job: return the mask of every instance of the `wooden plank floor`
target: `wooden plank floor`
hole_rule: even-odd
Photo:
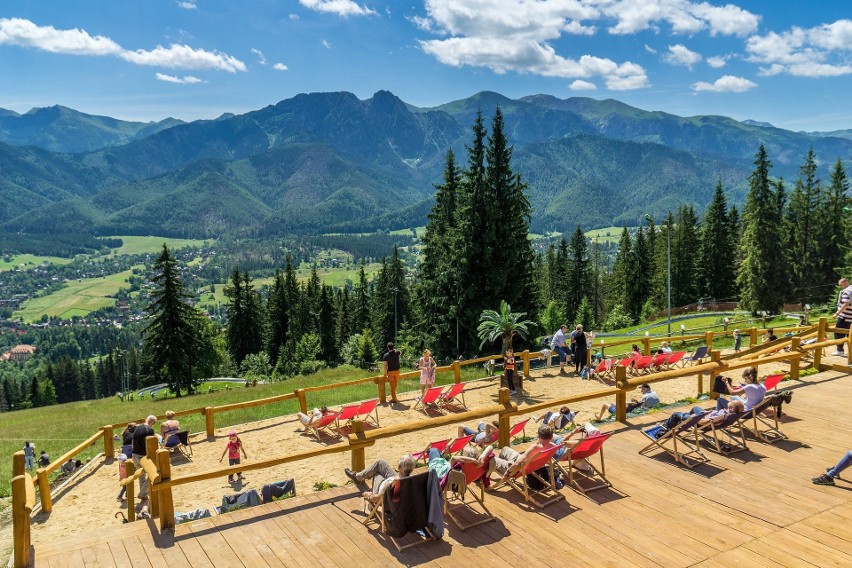
[[[518,494],[505,487],[486,496],[486,503],[498,520],[462,532],[448,521],[444,540],[399,552],[383,536],[360,525],[363,515],[358,491],[351,485],[178,526],[175,534],[158,535],[153,522],[139,522],[64,542],[35,548],[36,567],[80,566],[153,567],[178,566],[242,567],[307,566],[486,566],[522,562],[528,566],[769,566],[852,566],[852,483],[838,481],[838,487],[813,486],[810,480],[851,448],[852,422],[846,416],[852,385],[852,376],[831,372],[812,376],[794,386],[793,400],[782,429],[791,439],[771,446],[750,441],[749,450],[727,458],[707,452],[713,461],[692,471],[678,467],[663,454],[640,456],[637,452],[647,441],[638,429],[666,415],[642,416],[628,426],[612,424],[616,434],[605,445],[607,473],[615,488],[591,492],[589,498],[564,488],[566,499],[541,510],[525,506]]]

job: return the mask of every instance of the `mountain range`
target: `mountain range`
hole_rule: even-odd
[[[514,149],[513,167],[529,185],[533,231],[569,231],[579,224],[585,228],[636,223],[647,212],[659,218],[683,202],[703,210],[720,178],[732,203],[742,204],[757,147],[763,143],[774,166],[771,174],[793,181],[809,147],[815,150],[823,180],[828,178],[828,166],[839,158],[848,165],[852,159],[852,140],[844,133],[796,133],[753,121],[740,122],[723,116],[684,117],[638,109],[617,101],[535,95],[513,100],[489,91],[432,108],[417,108],[382,90],[365,101],[347,92],[302,94],[256,111],[187,123],[172,119],[147,124],[89,115],[59,106],[18,114],[0,108],[0,231],[31,234],[155,234],[165,236],[208,237],[225,234],[265,236],[287,233],[361,232],[423,225],[431,207],[435,183],[440,183],[447,149],[453,149],[458,164],[465,165],[475,116],[481,110],[488,126],[495,107],[502,108],[507,136]]]

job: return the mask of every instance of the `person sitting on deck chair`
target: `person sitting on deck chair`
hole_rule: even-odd
[[[544,424],[548,425],[554,430],[561,430],[574,423],[574,420],[577,415],[577,412],[571,412],[568,406],[562,406],[558,412],[550,411],[546,412],[543,416],[532,416],[532,420],[537,423],[541,421]]]
[[[305,431],[308,431],[309,427],[320,422],[323,416],[329,413],[329,410],[327,406],[322,406],[320,409],[314,408],[310,414],[297,413],[297,417],[301,423],[305,426]]]
[[[649,384],[645,383],[638,388],[642,391],[642,396],[639,400],[633,399],[627,404],[626,409],[628,413],[640,408],[650,409],[660,404],[659,396],[652,390]],[[600,412],[596,415],[596,420],[602,420],[605,411],[608,411],[613,416],[616,412],[616,405],[614,404],[604,404],[601,408]]]
[[[391,464],[384,460],[376,460],[361,472],[354,472],[347,467],[343,472],[355,483],[363,482],[368,479],[372,479],[372,490],[363,492],[362,497],[373,505],[379,504],[385,491],[393,485],[393,498],[398,499],[399,485],[396,481],[400,478],[408,478],[415,468],[415,459],[409,454],[405,454],[400,459],[395,470]]]
[[[502,448],[497,456],[490,462],[489,471],[489,476],[494,470],[504,478],[514,474],[535,458],[541,452],[550,449],[555,445],[553,442],[553,431],[551,427],[547,425],[541,425],[538,429],[538,437],[537,442],[528,448],[524,453],[520,454],[512,448],[507,446]]]
[[[724,409],[717,409],[709,412],[698,422],[698,426],[703,426],[722,418],[730,414],[736,414],[744,412],[744,406],[741,400],[731,400]],[[688,419],[690,416],[705,413],[705,409],[699,406],[695,406],[688,412],[673,412],[665,421],[660,424],[662,427],[658,432],[658,438],[682,422]]]
[[[499,423],[496,421],[489,423],[481,422],[478,424],[477,431],[465,425],[459,425],[457,433],[457,438],[473,435],[474,437],[470,442],[482,446],[487,445],[494,437],[498,430]]]
[[[175,412],[169,409],[166,413],[166,420],[161,423],[161,442],[164,447],[169,448],[179,445],[180,441],[176,434],[180,431],[180,425],[178,420],[175,420]]]
[[[435,448],[430,448],[428,452],[427,464],[429,470],[435,470],[436,474],[441,481],[442,486],[447,475],[452,468],[458,464],[472,463],[481,466],[489,460],[493,452],[493,445],[489,445],[482,449],[472,443],[465,446],[460,455],[454,455],[448,460],[442,456],[441,452]]]
[[[757,382],[757,369],[753,367],[744,370],[742,376],[746,383],[736,387],[732,387],[730,379],[723,382],[727,390],[727,394],[734,395],[730,400],[738,400],[744,403],[745,410],[749,410],[761,402],[762,402],[766,394],[766,388]],[[721,409],[727,407],[729,401],[725,398],[721,396],[717,399],[717,409]]]

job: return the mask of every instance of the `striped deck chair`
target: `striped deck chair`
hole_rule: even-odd
[[[328,436],[337,438],[341,435],[331,430],[337,419],[339,413],[334,412],[330,412],[323,416],[318,423],[307,426],[307,431],[315,436],[318,441],[322,442],[322,435],[327,434]]]
[[[377,428],[381,426],[379,425],[378,408],[377,409],[378,399],[374,399],[365,401],[360,404],[357,411],[357,415],[359,419],[374,424]]]
[[[740,420],[747,413],[732,413],[701,426],[697,426],[697,432],[711,451],[727,456],[748,449]]]
[[[683,367],[685,364],[684,358],[686,355],[686,351],[676,351],[671,354],[664,364],[667,369],[673,369],[679,362]]]
[[[485,493],[484,482],[488,473],[489,463],[493,457],[493,453],[482,465],[471,463],[461,464],[461,469],[453,469],[448,474],[444,490],[444,514],[463,531],[495,520],[494,516],[487,508],[484,502]],[[465,522],[463,517],[474,516],[472,522]],[[468,494],[474,499],[469,502],[466,498]],[[479,487],[478,495],[473,486]],[[479,505],[476,509],[473,504]],[[460,514],[464,510],[464,515]]]
[[[748,431],[756,439],[771,444],[779,441],[788,439],[788,437],[780,431],[777,413],[773,413],[772,420],[763,414],[765,410],[772,408],[774,396],[778,396],[778,394],[774,394],[765,397],[763,401],[755,406],[750,410],[743,413],[740,419],[740,423],[741,427]]]
[[[650,370],[650,367],[653,360],[653,356],[647,355],[635,359],[631,370],[633,375],[647,374]]]
[[[661,434],[665,427],[661,424],[642,430],[643,434],[652,441],[638,452],[644,455],[654,449],[660,449],[673,457],[676,462],[690,469],[696,466],[711,461],[701,451],[699,446],[698,423],[706,416],[706,412],[701,414],[695,414]]]
[[[351,405],[342,406],[340,413],[337,413],[336,424],[336,429],[338,433],[338,436],[342,436],[342,429],[350,426],[353,419],[355,419],[358,415],[359,404],[355,404]]]
[[[562,449],[562,445],[556,445],[535,455],[533,459],[515,473],[507,476],[493,487],[496,488],[506,484],[522,494],[526,502],[531,503],[537,507],[542,508],[566,497],[556,490],[554,468],[552,459],[556,452]],[[534,489],[530,487],[527,479],[528,475],[535,477],[542,486],[542,489]],[[538,471],[547,468],[548,474],[545,478]]]
[[[420,410],[426,413],[429,407],[437,408],[437,402],[444,387],[438,386],[427,389],[423,397],[417,397],[414,410]]]
[[[440,394],[437,402],[438,406],[445,409],[448,405],[467,409],[464,398],[464,391],[466,384],[460,382],[452,385],[445,391]]]
[[[603,449],[603,445],[613,433],[608,433],[582,439],[572,448],[567,449],[564,454],[555,461],[555,465],[563,474],[570,485],[585,494],[590,491],[612,486],[605,475],[605,467]],[[591,470],[578,469],[573,462],[585,459]],[[599,454],[600,462],[600,470],[588,459],[596,454]],[[564,465],[567,461],[568,468],[566,472]]]

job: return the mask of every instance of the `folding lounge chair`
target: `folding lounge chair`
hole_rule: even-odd
[[[189,439],[189,430],[180,431],[174,434],[179,440],[179,444],[166,448],[171,452],[179,451],[183,456],[190,460],[192,455],[192,448]]]
[[[603,450],[603,445],[612,434],[608,433],[592,437],[584,438],[572,448],[567,450],[554,464],[564,474],[568,483],[584,494],[589,491],[612,486],[605,475],[605,470]],[[591,469],[587,471],[575,467],[573,461],[586,460]],[[594,466],[588,458],[599,453],[601,469]],[[566,472],[564,465],[565,461],[569,465]]]
[[[734,413],[728,414],[721,418],[710,422],[702,426],[697,426],[697,433],[703,440],[710,450],[725,456],[748,449],[746,443],[740,419],[745,413]]]
[[[461,469],[454,469],[449,472],[444,489],[444,514],[463,531],[495,520],[495,518],[484,504],[485,493],[484,488],[484,480],[488,473],[490,459],[480,466],[472,463],[461,464]],[[465,510],[478,518],[466,524],[459,512]],[[473,497],[473,501],[466,501],[468,493]],[[473,486],[478,486],[478,496]],[[481,511],[473,507],[477,503]],[[451,501],[456,503],[451,507]]]
[[[765,410],[772,408],[774,395],[770,395],[765,397],[763,401],[755,406],[750,410],[743,413],[740,419],[740,426],[748,431],[757,439],[767,443],[772,444],[779,441],[788,439],[788,437],[780,431],[777,413],[774,412],[771,423],[769,417],[762,415]]]
[[[708,349],[707,346],[699,346],[692,355],[683,360],[688,361],[692,364],[695,364],[708,357],[707,356]]]
[[[439,398],[444,387],[439,386],[437,387],[433,387],[427,390],[423,397],[417,397],[414,409],[417,410],[417,409],[421,410],[425,413],[429,406],[436,406]]]
[[[338,413],[334,412],[330,412],[323,416],[318,423],[308,426],[307,430],[315,436],[318,441],[322,442],[322,436],[324,433],[332,437],[340,437],[340,434],[331,430],[332,425],[337,421]]]
[[[430,502],[427,496],[429,485],[433,485],[431,491],[440,492],[437,476],[432,472],[424,472],[408,477],[399,479],[388,485],[392,486],[385,490],[380,503],[373,507],[364,521],[364,526],[374,519],[379,522],[381,532],[389,537],[399,552],[411,547],[433,540],[443,535],[434,535],[430,529],[428,520],[430,516]],[[401,544],[400,539],[410,532],[417,532],[420,536],[413,543]],[[393,485],[399,485],[398,499],[394,499]],[[437,511],[437,516],[442,516],[443,512],[442,508]]]
[[[357,413],[358,418],[364,421],[373,423],[377,428],[380,427],[379,422],[377,404],[378,406],[378,399],[373,399],[361,403],[358,408]]]
[[[665,365],[667,369],[672,369],[677,363],[681,363],[681,366],[685,365],[685,361],[686,351],[677,351],[672,353],[666,361]]]
[[[437,402],[437,403],[441,408],[445,408],[450,405],[464,408],[467,409],[464,399],[464,391],[466,384],[464,383],[455,383],[449,387],[446,391],[441,393]]]
[[[672,456],[676,462],[690,469],[696,466],[711,461],[700,451],[697,424],[705,417],[706,413],[693,415],[667,431],[658,438],[657,434],[663,429],[662,423],[641,431],[652,441],[638,452],[643,455],[654,449],[660,449]]]
[[[525,438],[525,427],[530,419],[528,418],[512,426],[509,433],[509,441],[523,431]],[[482,445],[493,444],[499,442],[499,430],[495,429],[490,439],[483,441]]]
[[[777,374],[773,375],[767,376],[763,383],[763,385],[767,392],[771,389],[776,388],[779,383],[783,380],[785,374]]]
[[[653,357],[651,364],[649,368],[649,372],[651,372],[659,370],[665,366],[667,361],[671,355],[671,353],[659,353]]]
[[[648,356],[643,356],[634,360],[634,363],[632,368],[632,372],[634,375],[645,374],[649,372],[650,366],[653,360],[653,356],[647,355]]]
[[[606,374],[607,370],[608,359],[602,359],[598,365],[593,369],[590,375],[590,378],[594,377],[600,379]]]
[[[442,453],[443,454],[450,456],[454,455],[462,451],[473,439],[475,435],[468,435],[456,439],[450,444],[446,446]]]
[[[617,361],[612,358],[608,359],[605,359],[606,366],[601,378],[611,379],[615,369]]]
[[[446,439],[440,441],[432,442],[424,451],[414,452],[410,455],[415,459],[415,463],[425,460],[428,456],[429,450],[436,449],[443,454],[449,444],[450,439]]]
[[[352,405],[343,406],[337,416],[335,427],[339,436],[342,436],[342,428],[350,426],[353,419],[357,417],[360,404],[354,404]]]
[[[554,455],[562,447],[557,445],[538,454],[528,463],[513,475],[508,476],[501,482],[497,484],[494,488],[507,484],[522,494],[526,502],[531,503],[537,507],[542,508],[559,500],[566,498],[555,489],[555,477],[552,459]],[[527,475],[533,476],[543,485],[543,489],[533,489],[529,487]],[[547,478],[541,476],[537,471],[547,466],[548,473]]]

